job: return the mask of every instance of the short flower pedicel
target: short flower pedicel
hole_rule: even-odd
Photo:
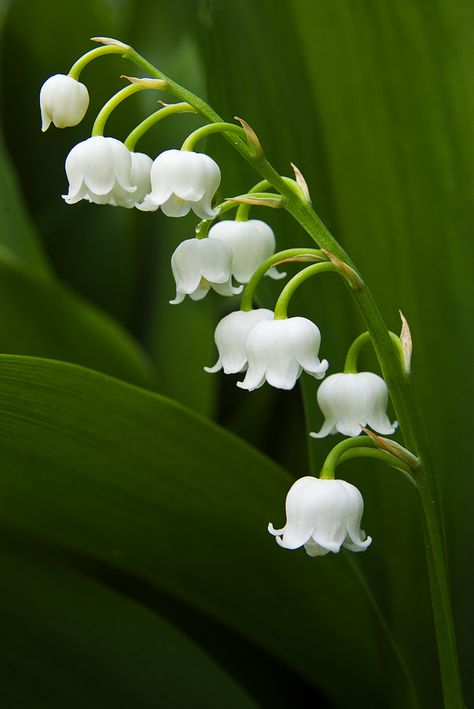
[[[358,436],[361,432],[363,426],[369,425],[374,431],[386,435],[394,433],[397,423],[391,424],[386,412],[388,400],[388,392],[387,387],[383,379],[374,373],[367,372],[357,373],[339,373],[331,375],[320,385],[317,394],[318,403],[325,417],[325,421],[319,433],[309,433],[313,438],[321,438],[339,432],[346,436]]]
[[[172,149],[161,153],[154,161],[151,170],[151,192],[145,198],[139,208],[144,211],[154,211],[160,207],[166,216],[179,217],[187,215],[192,208],[196,215],[203,219],[210,219],[216,216],[217,212],[212,209],[211,202],[213,197],[219,186],[221,176],[219,167],[212,158],[202,153]]]
[[[86,86],[72,77],[62,74],[57,74],[47,79],[40,90],[40,104],[43,133],[47,130],[52,122],[58,128],[72,127],[81,122],[84,117],[89,105],[89,94]]]
[[[364,507],[362,495],[356,487],[349,483],[338,479],[321,479],[310,476],[306,476],[296,481],[289,491],[286,500],[286,525],[277,531],[270,522],[267,530],[275,536],[278,545],[291,550],[304,546],[308,556],[323,556],[330,552],[339,553],[341,546],[356,552],[364,551],[373,541],[361,530],[360,525]]]

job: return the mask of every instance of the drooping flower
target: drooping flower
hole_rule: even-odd
[[[130,181],[132,185],[136,186],[136,192],[130,194],[127,204],[122,204],[118,206],[124,206],[131,207],[139,205],[144,199],[151,189],[151,184],[150,173],[153,162],[149,156],[143,153],[131,152],[130,154],[131,158]]]
[[[248,370],[243,381],[236,385],[251,391],[263,385],[265,381],[276,388],[287,389],[292,389],[303,370],[318,379],[322,379],[328,367],[327,360],[320,361],[318,357],[321,337],[318,327],[305,317],[292,317],[290,318],[259,322],[250,332],[247,341]]]
[[[397,423],[391,424],[386,412],[388,400],[388,390],[383,378],[371,372],[360,372],[358,373],[339,373],[331,375],[320,385],[317,394],[318,403],[325,417],[324,424],[319,432],[309,434],[315,438],[320,438],[339,432],[346,436],[356,436],[360,434],[363,426],[369,426],[377,432],[383,434],[392,434],[395,430]]]
[[[62,196],[68,204],[73,204],[83,199],[98,204],[106,204],[128,206],[133,206],[138,187],[131,182],[132,157],[130,152],[123,143],[111,137],[94,136],[74,146],[67,157],[65,166],[69,184],[68,194]]]
[[[47,130],[52,122],[56,127],[61,128],[75,126],[83,119],[89,104],[89,94],[86,86],[72,77],[62,74],[57,74],[47,79],[40,90],[40,104],[43,133]]]
[[[232,262],[232,253],[229,247],[217,240],[202,239],[192,238],[181,242],[173,254],[171,260],[172,271],[176,284],[176,297],[169,303],[176,304],[181,303],[188,294],[192,300],[202,300],[211,288],[221,295],[230,296],[241,292],[242,286],[236,288],[232,286],[231,266]]]
[[[247,311],[235,311],[224,317],[217,325],[214,336],[219,355],[217,362],[213,367],[203,367],[207,373],[214,373],[223,368],[225,374],[232,374],[244,371],[248,367],[246,343],[249,334],[256,324],[262,321],[273,319],[273,311],[263,308]]]
[[[257,268],[275,252],[275,237],[273,231],[269,225],[260,220],[237,221],[225,220],[212,226],[207,237],[219,239],[231,247],[233,254],[232,272],[235,279],[242,283],[247,283]],[[267,275],[275,279],[283,278],[285,274],[272,267],[268,270]]]
[[[277,531],[270,522],[267,530],[275,536],[278,544],[286,549],[294,549],[304,546],[308,556],[323,556],[330,552],[338,553],[342,546],[354,552],[364,551],[372,541],[360,528],[364,505],[361,493],[355,486],[343,480],[321,479],[310,476],[305,476],[296,481],[290,489],[286,499],[286,525]]]
[[[212,199],[220,183],[221,174],[218,165],[207,154],[172,149],[162,152],[154,161],[151,170],[151,192],[145,198],[139,208],[145,211],[153,211],[161,207],[165,215],[172,217],[179,217],[187,215],[191,209],[202,219],[210,219],[217,215],[217,211],[212,209],[211,204]]]

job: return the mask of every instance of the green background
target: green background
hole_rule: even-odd
[[[453,600],[467,703],[474,701],[471,667],[474,581],[471,559],[473,482],[470,450],[473,427],[473,287],[472,268],[474,7],[466,0],[359,0],[109,1],[62,2],[1,2],[0,323],[0,585],[0,696],[8,708],[49,707],[410,707],[416,685],[420,708],[442,706],[418,507],[414,492],[402,478],[372,462],[345,465],[342,474],[362,490],[366,504],[364,525],[375,541],[367,554],[313,558],[279,549],[266,531],[266,522],[283,523],[283,500],[293,478],[317,469],[335,439],[308,443],[303,397],[311,431],[321,426],[313,380],[302,379],[302,389],[284,393],[265,387],[249,395],[235,387],[234,377],[206,376],[201,367],[215,363],[213,332],[218,319],[238,304],[211,295],[200,303],[167,304],[174,294],[169,262],[176,244],[193,234],[195,219],[170,220],[161,215],[65,202],[64,158],[73,145],[86,137],[98,108],[124,84],[119,75],[140,72],[115,56],[91,64],[81,76],[91,92],[91,106],[83,125],[41,135],[38,101],[39,86],[51,74],[67,71],[95,34],[121,38],[180,83],[204,96],[227,121],[241,115],[254,127],[271,162],[285,175],[294,161],[307,179],[315,208],[363,272],[391,329],[399,331],[399,308],[409,320],[414,341],[414,373],[444,500]],[[323,276],[300,290],[291,311],[314,318],[322,332],[322,353],[335,373],[362,324],[345,292],[333,278]],[[258,179],[221,138],[213,136],[205,147],[222,167],[221,198],[243,192]],[[197,120],[180,115],[148,133],[140,146],[152,156],[180,144]],[[145,91],[116,112],[107,127],[120,140],[156,105],[156,96]],[[280,248],[309,244],[307,236],[284,212],[251,212],[273,224]],[[279,286],[266,281],[261,288],[262,303],[272,308]],[[376,366],[368,352],[366,366]]]

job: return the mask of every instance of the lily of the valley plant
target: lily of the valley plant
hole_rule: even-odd
[[[241,294],[240,309],[225,316],[216,326],[217,363],[205,371],[239,375],[236,385],[249,391],[267,385],[286,390],[293,388],[303,371],[313,377],[316,397],[325,420],[319,432],[312,433],[313,439],[339,433],[348,438],[334,445],[317,476],[304,475],[290,488],[286,500],[286,522],[282,528],[267,527],[280,546],[291,550],[303,547],[311,558],[339,552],[342,547],[353,552],[364,552],[373,540],[360,528],[364,505],[361,492],[351,483],[336,477],[338,466],[352,457],[366,456],[397,469],[417,487],[425,525],[426,547],[445,703],[446,707],[459,709],[463,706],[446,571],[446,560],[439,503],[419,411],[414,401],[410,362],[411,340],[405,320],[401,337],[389,332],[361,274],[313,210],[307,186],[299,170],[294,167],[295,179],[279,175],[265,156],[257,136],[245,120],[238,119],[240,124],[224,122],[208,104],[160,72],[129,46],[110,38],[95,38],[103,45],[81,56],[67,75],[58,74],[45,81],[40,97],[43,131],[53,122],[56,127],[74,126],[84,118],[89,102],[87,87],[78,81],[83,68],[96,58],[111,53],[119,54],[142,69],[145,77],[125,77],[130,83],[110,99],[97,116],[90,135],[72,149],[66,159],[66,174],[70,184],[64,201],[72,205],[83,199],[95,204],[134,208],[178,218],[193,211],[200,220],[194,236],[186,233],[170,259],[177,292],[171,303],[180,304],[186,296],[198,302],[212,289],[222,297]],[[302,282],[327,272],[334,272],[349,289],[364,318],[367,330],[349,347],[344,372],[327,374],[331,364],[318,357],[322,339],[324,354],[330,359],[318,326],[304,316],[287,316],[289,301]],[[199,142],[211,133],[220,133],[255,170],[260,180],[238,196],[216,205],[214,199],[222,178],[220,168],[210,156],[195,149]],[[178,99],[145,118],[124,141],[104,135],[105,124],[112,111],[131,95],[141,90],[166,91]],[[181,146],[171,146],[157,157],[135,152],[135,146],[144,133],[159,121],[180,113],[194,113],[204,124],[191,133]],[[274,232],[264,221],[248,218],[250,206],[286,208],[315,244],[277,251]],[[256,290],[263,277],[286,278],[276,265],[293,263],[301,268],[282,288],[273,310],[254,306]],[[371,341],[382,373],[359,372],[356,364],[361,346]],[[385,438],[395,432],[397,425],[386,414],[390,396],[404,444]],[[234,221],[226,213],[238,207]]]

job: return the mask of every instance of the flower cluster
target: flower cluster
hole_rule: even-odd
[[[168,217],[182,217],[192,211],[203,221],[195,237],[183,240],[171,256],[171,267],[176,285],[176,294],[171,304],[181,304],[187,295],[193,302],[203,299],[211,289],[221,296],[236,296],[245,288],[241,309],[228,314],[218,323],[214,336],[219,358],[214,366],[204,368],[208,373],[244,374],[236,386],[252,391],[267,383],[279,389],[292,390],[303,371],[318,381],[324,378],[329,366],[326,359],[319,360],[321,334],[318,326],[306,317],[286,315],[286,306],[279,306],[283,291],[274,311],[266,308],[252,309],[252,296],[260,278],[266,275],[275,280],[286,277],[274,267],[280,260],[273,231],[264,221],[239,217],[216,222],[222,209],[212,203],[221,181],[221,172],[216,162],[208,155],[191,150],[189,137],[181,149],[167,149],[153,160],[147,154],[131,151],[125,142],[98,134],[95,122],[92,136],[74,146],[66,159],[65,167],[70,189],[63,197],[68,205],[84,200],[96,204],[138,209],[144,212],[162,211]],[[356,487],[331,475],[320,478],[303,477],[292,486],[286,500],[287,523],[281,530],[268,526],[280,546],[291,549],[303,546],[311,557],[339,551],[342,546],[353,551],[364,551],[372,541],[360,528],[364,500]],[[356,438],[367,424],[380,434],[392,434],[396,426],[387,417],[388,390],[383,379],[374,373],[351,371],[329,375],[318,388],[317,399],[325,420],[319,432],[309,434],[318,438],[337,433]],[[76,126],[85,115],[89,102],[87,88],[73,77],[59,74],[47,80],[41,90],[40,99],[43,131],[52,123],[58,127]],[[285,297],[291,297],[295,277],[284,289]]]

